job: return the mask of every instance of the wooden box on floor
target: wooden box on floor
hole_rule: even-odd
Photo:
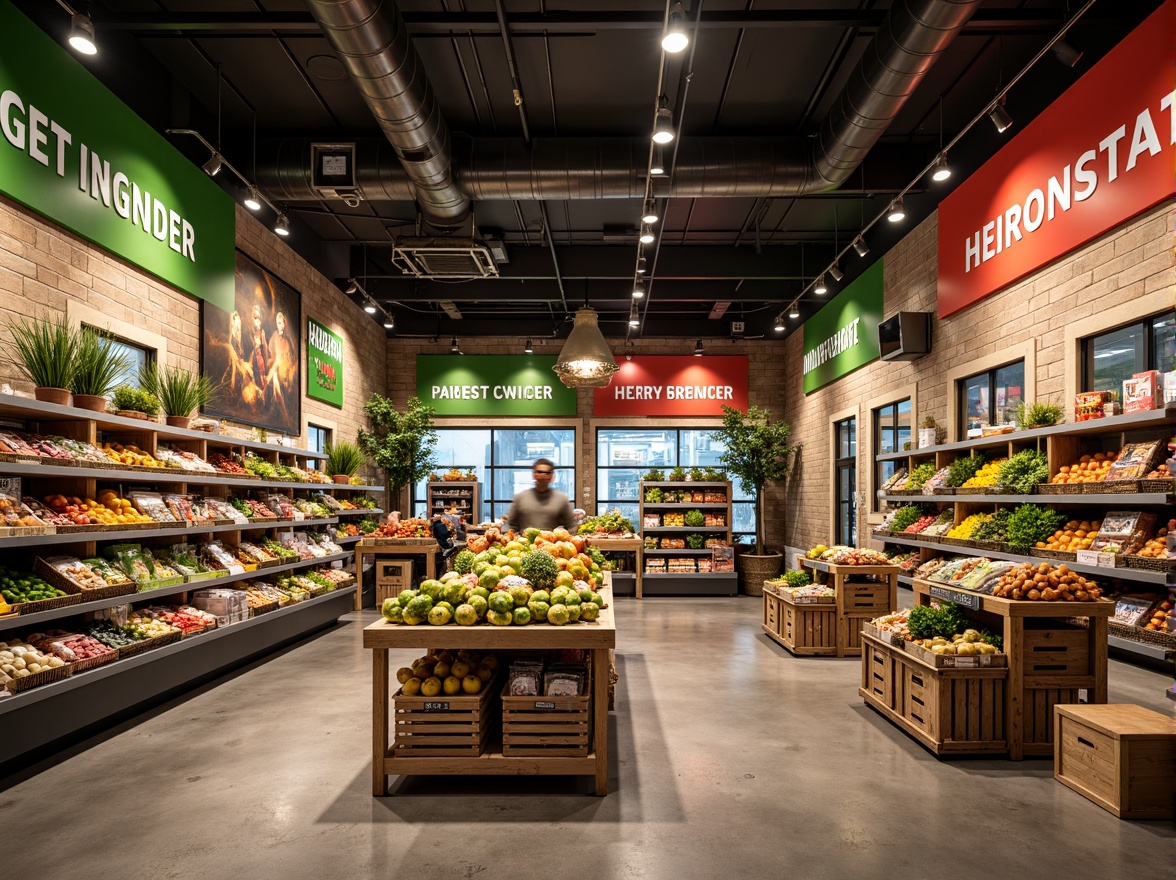
[[[521,757],[583,757],[589,753],[591,726],[591,690],[580,696],[510,696],[505,687],[502,692],[502,709],[503,755]]]
[[[408,757],[459,756],[478,756],[484,752],[494,720],[494,711],[498,706],[499,687],[493,682],[486,685],[478,695],[439,695],[432,697],[409,697],[398,691],[394,696],[394,740],[392,747],[396,754]]]
[[[1143,707],[1128,704],[1076,705],[1055,705],[1053,712],[1056,729],[1054,756],[1054,774],[1056,779],[1120,818],[1137,819],[1176,819],[1176,721]]]
[[[862,635],[862,680],[859,692],[866,702],[937,755],[1002,753],[1007,749],[1004,733],[1004,709],[1007,669],[1002,667],[972,668],[937,668],[906,652],[866,633]]]
[[[411,588],[413,575],[412,571],[413,565],[412,560],[393,560],[377,559],[375,563],[376,605],[377,609],[381,608],[385,599],[396,596],[405,590]]]

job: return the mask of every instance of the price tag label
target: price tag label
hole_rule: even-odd
[[[540,701],[535,703],[535,708],[543,710],[553,710],[556,706],[555,702],[544,701]]]
[[[1077,550],[1076,562],[1093,566],[1114,568],[1116,563],[1116,555],[1111,553],[1107,553],[1091,550]]]
[[[950,601],[972,610],[980,610],[980,596],[977,594],[958,591],[939,586],[930,586],[930,595],[934,598]]]
[[[227,570],[230,575],[240,575],[245,573],[245,569],[242,565],[235,563],[227,565]]]
[[[424,702],[423,711],[430,712],[446,712],[450,710],[450,703],[446,701],[447,702]]]

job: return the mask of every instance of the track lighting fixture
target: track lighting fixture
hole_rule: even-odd
[[[94,25],[89,15],[81,13],[71,15],[71,24],[68,42],[73,49],[81,54],[88,55],[95,55],[97,50]]]
[[[354,278],[350,278],[344,291],[348,295],[352,295],[359,291],[359,286],[358,281]]]
[[[644,224],[641,229],[639,240],[642,244],[649,244],[655,242],[655,237],[651,229],[648,224]]]
[[[666,33],[661,43],[662,47],[666,52],[674,54],[681,52],[689,45],[689,39],[685,31],[684,10],[681,2],[675,2],[671,9],[669,14]]]
[[[844,272],[840,269],[838,261],[834,261],[828,270],[831,277],[837,282],[841,282],[844,277]]]
[[[668,98],[663,94],[658,98],[658,108],[656,113],[654,130],[652,138],[655,143],[664,145],[673,141],[674,135],[672,115],[668,107]]]
[[[647,224],[653,224],[658,222],[659,218],[653,201],[647,201],[644,207],[642,221]]]
[[[368,299],[364,304],[363,309],[368,314],[374,315],[378,312],[378,308],[374,302]]]
[[[214,178],[221,170],[224,164],[224,160],[219,151],[214,150],[210,158],[206,161],[202,167],[205,173]]]
[[[651,165],[650,172],[652,176],[664,176],[666,173],[661,147],[655,147],[653,153],[653,159]]]
[[[825,280],[824,274],[818,275],[818,277],[814,286],[814,292],[818,295],[824,295],[828,289]]]
[[[860,234],[853,242],[853,247],[858,256],[864,258],[869,254],[869,250],[868,246]]]
[[[638,256],[637,266],[636,270],[639,275],[645,274],[647,269],[645,255]]]
[[[795,302],[790,305],[789,318],[795,319],[800,317],[798,306],[796,302]]]
[[[394,328],[394,324],[393,320],[391,316],[385,316],[383,324],[384,329],[390,330]]]
[[[950,177],[952,173],[950,168],[947,163],[946,152],[940,152],[935,161],[931,175],[932,180],[939,182],[946,180]]]
[[[782,314],[778,314],[775,319],[774,328],[774,332],[783,332],[786,328]]]
[[[527,339],[525,345],[524,349],[524,353],[529,355],[533,353],[533,347],[531,339]]]
[[[640,319],[635,302],[631,308],[629,319],[629,326],[635,328],[640,326]]]
[[[1013,119],[1005,108],[1002,102],[996,102],[989,108],[988,113],[989,117],[992,121],[998,133],[1003,133],[1013,126]]]
[[[1052,45],[1051,49],[1054,55],[1059,62],[1069,67],[1073,68],[1081,58],[1083,53],[1064,40],[1058,40]]]
[[[905,218],[905,212],[902,195],[892,201],[889,207],[887,215],[887,221],[894,223],[899,222]]]
[[[694,350],[694,356],[699,357],[703,356],[704,350],[703,343],[701,339],[696,340],[696,346]]]
[[[456,337],[452,337],[451,339],[450,352],[456,354],[462,354],[459,346]]]
[[[276,218],[274,228],[275,233],[283,237],[287,237],[290,235],[289,220],[284,212],[279,211]]]
[[[261,198],[259,190],[256,186],[251,184],[248,187],[247,195],[243,203],[248,209],[255,212],[260,210],[262,206]]]
[[[644,298],[645,292],[643,282],[639,277],[634,282],[632,290],[632,296],[634,300]]]

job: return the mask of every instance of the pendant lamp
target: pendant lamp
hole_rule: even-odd
[[[612,376],[619,368],[598,326],[596,311],[585,305],[576,312],[573,328],[561,351],[553,368],[565,386],[576,388],[588,388],[605,387],[610,383]]]

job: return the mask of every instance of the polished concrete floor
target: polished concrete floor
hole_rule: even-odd
[[[798,880],[992,878],[1048,873],[1051,877],[1145,880],[1176,877],[1176,832],[1171,823],[1120,821],[1055,781],[1049,761],[938,760],[872,711],[856,695],[860,660],[795,659],[759,633],[758,599],[617,600],[619,674],[608,797],[595,798],[589,778],[394,778],[392,797],[370,797],[370,668],[359,631],[375,614],[350,615],[338,627],[144,717],[0,790],[0,876],[43,880],[79,876],[118,880],[304,878],[742,878],[787,876]],[[1166,676],[1112,661],[1109,699],[1169,711]],[[413,658],[406,652],[393,655],[394,666]]]

